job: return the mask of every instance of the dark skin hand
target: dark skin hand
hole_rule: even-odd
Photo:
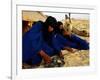
[[[75,49],[68,47],[64,47],[64,50],[67,50],[73,53],[74,53],[78,50],[77,49],[73,50]]]
[[[63,31],[63,35],[65,36],[68,35],[66,36],[71,36],[71,33],[69,32]]]
[[[40,56],[42,57],[46,64],[52,63],[51,62],[52,60],[50,56],[48,56],[42,49],[39,53]]]

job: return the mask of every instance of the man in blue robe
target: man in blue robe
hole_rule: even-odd
[[[67,32],[63,29],[63,23],[62,22],[58,22],[57,26],[55,30],[56,33],[58,37],[59,42],[63,44],[63,46],[73,48],[80,50],[88,50],[89,48],[89,43],[84,40],[80,38],[74,34]]]
[[[53,38],[52,40],[53,34],[53,30],[57,23],[56,19],[50,16],[49,16],[44,23],[41,21],[36,22],[33,26],[32,24],[32,28],[27,32],[23,35],[22,44],[22,50],[23,48],[22,52],[23,50],[22,54],[23,53],[22,55],[23,63],[25,63],[33,65],[39,65],[41,63],[42,59],[46,62],[44,63],[51,63],[52,59],[51,60],[51,56],[55,55],[56,52],[54,51],[59,51],[56,49],[60,46],[56,46],[55,49],[53,46],[55,45],[52,44],[53,40],[52,42]],[[59,50],[60,52],[60,47]]]

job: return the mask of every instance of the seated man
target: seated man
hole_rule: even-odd
[[[23,50],[22,54],[23,52],[22,58],[23,56],[23,63],[25,63],[30,64],[34,66],[35,65],[39,65],[41,63],[42,59],[43,58],[46,63],[47,63],[51,62],[51,58],[42,50],[43,45],[42,47],[43,43],[43,39],[41,30],[42,28],[42,22],[38,21],[40,22],[37,22],[34,26],[33,24],[32,28],[23,35],[22,44],[22,50],[23,48],[22,52]]]
[[[33,26],[32,24],[32,28],[30,30],[23,34],[22,43],[22,54],[23,64],[29,64],[33,66],[37,66],[40,65],[40,64],[42,60],[43,59],[46,64],[50,64],[52,61],[51,56],[55,55],[56,53],[60,55],[61,55],[61,49],[59,48],[60,49],[56,49],[60,46],[55,47],[57,48],[52,47],[55,46],[51,43],[53,42],[52,40],[52,36],[55,36],[53,35],[54,27],[55,27],[57,23],[56,19],[50,16],[49,16],[44,23],[41,21],[36,22]]]
[[[58,22],[57,26],[55,30],[55,31],[59,36],[60,34],[59,38],[60,37],[59,39],[62,39],[58,41],[63,42],[67,49],[68,48],[70,48],[68,49],[73,48],[81,50],[88,50],[89,48],[89,43],[88,43],[84,40],[80,38],[74,34],[70,33],[72,32],[65,31],[63,27],[63,23],[62,22]]]

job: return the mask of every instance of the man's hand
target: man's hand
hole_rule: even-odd
[[[70,47],[65,47],[64,49],[69,51],[70,52],[74,53],[78,50],[77,49],[69,48]]]
[[[42,49],[39,53],[40,56],[44,59],[45,63],[49,64],[49,62],[50,64],[52,60],[50,56],[48,56]]]

